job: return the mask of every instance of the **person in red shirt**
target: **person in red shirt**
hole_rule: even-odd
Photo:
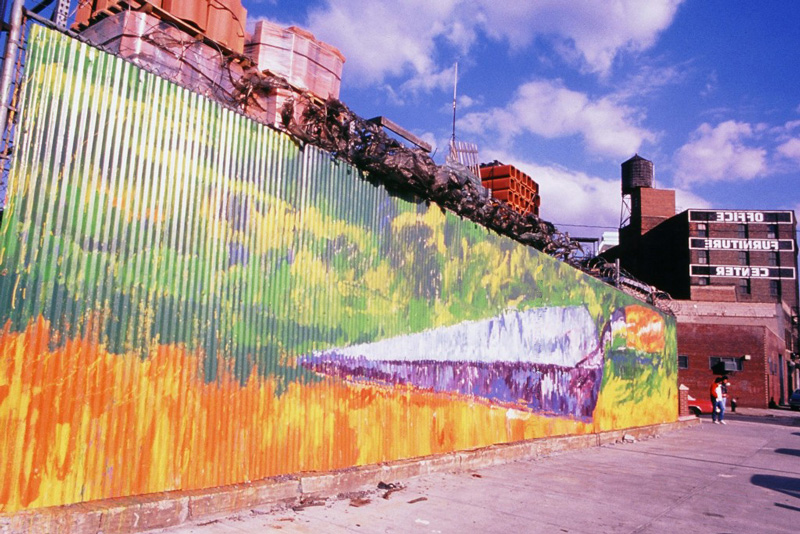
[[[723,387],[723,377],[717,377],[710,387],[710,398],[712,405],[712,420],[714,424],[727,424],[724,420],[725,401]]]

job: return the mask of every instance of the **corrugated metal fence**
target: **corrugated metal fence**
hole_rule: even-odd
[[[28,47],[27,76],[7,208],[0,238],[0,512],[169,490],[211,487],[306,470],[325,470],[548,435],[579,433],[675,420],[676,414],[674,322],[555,260],[432,207],[403,201],[364,180],[357,170],[310,146],[299,148],[290,138],[102,52],[45,29],[34,26]],[[568,322],[546,342],[567,359],[572,330],[583,332],[580,342],[592,360],[596,385],[579,391],[568,383],[546,392],[547,372],[529,362],[525,382],[540,384],[528,399],[514,399],[524,354],[499,366],[494,341],[474,361],[426,360],[422,369],[411,354],[405,364],[365,363],[379,340],[413,347],[415,332],[435,332],[437,342],[503,324],[510,310],[556,310]],[[549,321],[557,312],[536,312],[527,321]],[[357,359],[335,349],[363,345]],[[563,372],[576,377],[585,362]]]

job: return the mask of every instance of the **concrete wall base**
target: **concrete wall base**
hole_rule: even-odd
[[[700,419],[688,417],[675,422],[593,434],[544,438],[379,464],[369,465],[322,473],[317,472],[275,477],[249,483],[201,490],[169,492],[44,508],[0,516],[0,534],[126,534],[230,515],[245,509],[268,506],[277,507],[295,505],[312,498],[330,497],[367,488],[373,489],[379,482],[394,482],[430,473],[468,471],[519,460],[541,457],[555,453],[604,445],[633,438],[639,440],[700,424]]]

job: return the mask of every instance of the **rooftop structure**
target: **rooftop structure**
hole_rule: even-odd
[[[654,189],[647,169],[641,173],[642,179],[635,179],[625,165],[653,165],[642,158],[636,156],[623,164],[622,181],[623,199],[626,191],[631,199],[629,224],[620,228],[619,245],[601,253],[609,261],[619,260],[622,268],[644,282],[654,285],[680,301],[676,306],[678,321],[678,350],[683,356],[681,374],[694,390],[717,374],[749,368],[767,377],[766,381],[750,380],[740,383],[745,404],[762,407],[785,400],[788,392],[800,382],[798,370],[798,305],[796,219],[793,211],[760,210],[692,209],[675,214],[675,191]],[[770,310],[768,319],[752,313],[753,307],[765,306]],[[747,329],[757,341],[756,345],[736,337]],[[752,363],[741,366],[745,352],[753,357]],[[739,339],[738,345],[728,343],[733,339]],[[726,361],[730,363],[727,368],[718,364]]]

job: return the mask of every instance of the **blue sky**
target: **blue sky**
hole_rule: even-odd
[[[549,0],[505,2],[493,0],[315,0],[243,0],[251,23],[259,18],[301,26],[341,50],[346,57],[340,98],[362,117],[385,115],[438,147],[435,158],[442,162],[452,126],[453,65],[459,63],[457,138],[479,144],[481,161],[498,160],[516,165],[541,184],[542,215],[573,235],[594,236],[618,225],[620,212],[620,163],[637,153],[655,162],[657,187],[678,189],[678,209],[707,207],[724,208],[800,209],[800,2],[789,0],[738,1],[708,0]]]

